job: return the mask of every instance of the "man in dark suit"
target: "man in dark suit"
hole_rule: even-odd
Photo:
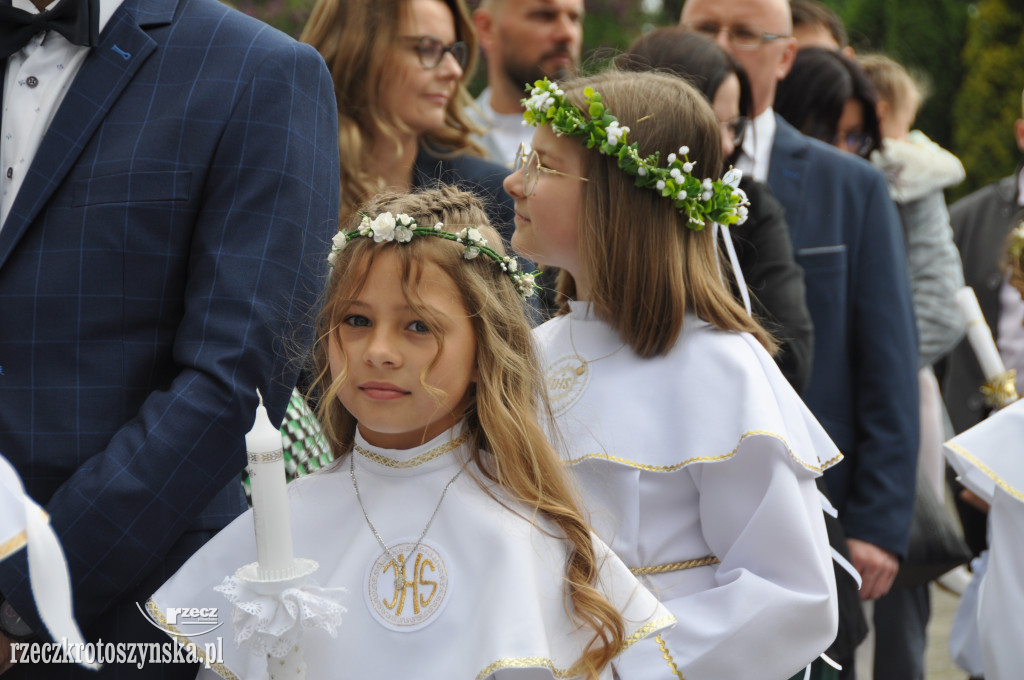
[[[974,290],[986,322],[992,331],[1007,369],[1017,369],[1017,386],[1020,394],[1024,372],[1024,330],[1020,327],[1024,313],[1024,303],[1008,283],[1000,262],[1009,232],[1024,219],[1024,167],[1020,167],[1014,174],[987,185],[956,202],[950,209],[951,224],[964,267],[965,283]],[[942,379],[942,394],[955,431],[959,433],[979,423],[990,412],[979,389],[985,380],[973,351],[966,340],[961,342],[937,369]],[[986,514],[958,497],[957,504],[967,541],[974,552],[979,553],[986,545]],[[1016,120],[1014,130],[1018,148],[1024,153],[1024,118]]]
[[[807,284],[807,300],[815,330],[814,362],[804,399],[843,453],[845,460],[827,471],[825,477],[846,534],[853,563],[862,577],[861,599],[875,599],[889,590],[907,545],[913,502],[918,439],[917,344],[902,233],[882,175],[864,161],[800,134],[772,111],[777,82],[787,74],[795,56],[790,9],[786,0],[687,0],[680,21],[689,29],[708,34],[741,62],[750,77],[755,115],[738,165],[769,185],[784,209],[798,263],[803,267]]]
[[[49,26],[36,13],[47,0],[14,0],[14,7],[0,7],[0,92],[3,98],[0,150],[0,450],[20,471],[29,494],[46,509],[68,557],[76,617],[90,642],[168,641],[136,608],[186,559],[246,506],[238,476],[245,464],[244,435],[252,424],[259,387],[273,417],[280,421],[297,373],[296,359],[311,337],[309,325],[338,211],[336,106],[328,73],[317,52],[214,0],[62,0],[50,15],[97,9],[99,13]],[[47,635],[35,610],[23,552],[1,563],[0,670],[12,636]],[[99,677],[192,677],[196,668],[156,663],[140,668],[109,663]],[[5,677],[73,677],[73,664],[17,665]]]

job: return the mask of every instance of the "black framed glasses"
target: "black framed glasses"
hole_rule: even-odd
[[[523,171],[523,195],[527,197],[533,194],[537,184],[541,172],[577,179],[588,183],[588,178],[566,173],[545,167],[540,163],[538,153],[534,151],[527,151],[527,146],[521,143],[516,154],[513,172]]]
[[[715,41],[721,32],[725,31],[732,46],[741,50],[756,50],[763,44],[773,42],[791,37],[790,35],[777,34],[765,32],[746,26],[722,26],[714,22],[703,22],[682,24],[686,30],[702,34]]]
[[[442,61],[446,53],[451,53],[461,69],[465,70],[468,59],[468,47],[465,42],[457,41],[449,45],[445,45],[436,38],[429,36],[402,36],[402,38],[414,43],[413,47],[423,68],[428,69],[436,68]]]
[[[733,146],[737,148],[741,146],[746,132],[748,120],[746,116],[738,116],[728,121],[720,121],[721,132],[724,138],[731,140]]]

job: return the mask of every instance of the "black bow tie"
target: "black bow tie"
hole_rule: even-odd
[[[59,32],[72,43],[94,48],[98,43],[99,25],[99,0],[62,0],[52,9],[37,14],[16,8],[0,0],[0,59],[5,59],[24,47],[35,34],[45,31],[52,30]]]

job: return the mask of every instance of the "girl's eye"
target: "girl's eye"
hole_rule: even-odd
[[[407,329],[417,333],[429,333],[430,329],[424,322],[417,320],[410,323]]]
[[[344,318],[343,323],[350,326],[357,327],[367,327],[371,326],[370,320],[365,316],[357,314],[352,314]]]

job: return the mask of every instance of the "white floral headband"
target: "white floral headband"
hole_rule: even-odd
[[[537,81],[530,92],[531,96],[522,100],[524,110],[524,125],[549,125],[557,135],[582,137],[586,148],[595,148],[603,155],[617,157],[619,169],[636,178],[636,185],[656,191],[673,202],[677,210],[688,218],[687,227],[696,230],[702,230],[708,221],[726,226],[743,223],[747,217],[748,196],[738,187],[742,174],[738,169],[730,169],[722,180],[699,179],[691,174],[695,164],[688,159],[689,147],[681,146],[677,154],[667,154],[667,167],[660,167],[658,152],[643,159],[639,154],[637,143],[628,143],[629,127],[620,125],[616,117],[610,114],[602,103],[601,95],[588,86],[584,90],[589,117],[565,98],[563,89],[545,78]]]
[[[456,233],[445,231],[443,223],[439,221],[431,228],[421,226],[411,217],[403,213],[394,215],[390,212],[384,212],[371,219],[364,215],[358,227],[349,231],[339,231],[332,239],[333,245],[328,258],[329,264],[333,267],[339,253],[343,251],[348,242],[360,237],[371,238],[378,243],[387,242],[408,243],[416,236],[432,236],[466,245],[462,256],[467,260],[472,260],[482,254],[496,263],[514,284],[518,293],[525,299],[533,295],[535,290],[534,275],[522,271],[517,258],[500,254],[488,246],[486,241],[477,228],[467,227]]]

